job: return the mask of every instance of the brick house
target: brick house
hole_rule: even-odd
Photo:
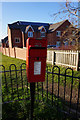
[[[7,36],[3,39],[1,39],[2,47],[4,48],[5,47],[9,47],[8,38],[8,36]]]
[[[29,22],[18,21],[14,23],[10,24],[8,24],[8,35],[9,47],[19,47],[21,48],[26,47],[26,41],[28,37],[37,38],[47,38],[48,44],[49,45],[57,45],[58,47],[62,45],[63,44],[63,40],[61,38],[62,35],[65,30],[69,27],[71,23],[67,20],[66,20],[53,24],[45,23]]]
[[[50,24],[49,31],[48,29],[49,32],[47,34],[48,45],[53,45],[51,44],[56,45],[58,46],[58,47],[62,45],[63,43],[63,41],[61,37],[64,31],[69,27],[71,23],[67,20],[65,20],[54,24]]]
[[[64,45],[75,45],[76,43],[76,39],[78,31],[78,29],[74,27],[71,25],[63,32],[63,33],[61,37],[62,41],[63,41]]]
[[[42,23],[28,22],[23,22],[20,21],[16,22],[12,24],[8,24],[8,33],[9,47],[20,47],[21,48],[26,47],[26,40],[29,38],[27,37],[37,38],[38,38],[38,39],[47,37],[47,35],[46,35],[48,31],[49,25],[48,23]]]
[[[79,47],[80,45],[79,36],[80,38],[79,33],[80,30],[77,28],[75,28],[72,24],[70,25],[69,26],[62,34],[60,38],[61,39],[63,43],[60,48],[61,49],[75,50],[77,50]]]

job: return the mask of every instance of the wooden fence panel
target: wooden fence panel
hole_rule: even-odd
[[[47,62],[52,64],[53,66],[54,62],[55,62],[56,65],[60,65],[67,66],[73,68],[75,68],[77,71],[78,68],[78,66],[79,62],[78,64],[79,60],[79,51],[73,51],[69,50],[65,51],[64,49],[64,51],[60,50],[61,51],[55,50],[57,51],[52,50],[54,51],[48,50],[47,53]],[[52,61],[54,57],[54,53],[52,56],[52,52],[53,54],[55,51],[56,56],[55,61],[53,61]],[[52,58],[51,59],[51,57],[52,57]]]
[[[67,66],[72,68],[76,68],[74,69],[78,70],[80,66],[78,65],[80,65],[79,61],[80,62],[79,58],[80,59],[79,57],[80,51],[76,51],[66,50],[47,50],[47,63],[54,65],[54,64],[59,65]],[[21,59],[26,60],[26,49],[20,48],[3,48],[2,51],[3,54],[8,56],[17,58]]]
[[[10,48],[10,57],[11,57],[15,58],[14,48]]]
[[[26,49],[20,48],[15,48],[16,58],[26,60]]]
[[[6,48],[6,55],[9,56],[9,48]]]

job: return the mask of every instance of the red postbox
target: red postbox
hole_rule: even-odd
[[[45,81],[45,74],[46,64],[47,50],[47,39],[38,39],[28,38],[27,43],[26,41],[27,51],[26,64],[26,68],[27,74],[28,82],[32,83],[33,82],[41,82]]]

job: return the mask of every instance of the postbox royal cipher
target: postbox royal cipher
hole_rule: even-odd
[[[26,70],[27,74],[28,82],[32,83],[33,82],[41,82],[45,81],[45,76],[46,64],[47,50],[47,39],[42,38],[44,39],[38,39],[28,38],[26,44],[27,49],[26,58]]]

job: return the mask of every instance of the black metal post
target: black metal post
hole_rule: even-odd
[[[55,66],[56,58],[56,53],[54,51],[54,64]]]
[[[33,116],[34,108],[35,94],[35,83],[30,83],[30,88],[31,100],[31,109],[30,120],[33,120]]]

